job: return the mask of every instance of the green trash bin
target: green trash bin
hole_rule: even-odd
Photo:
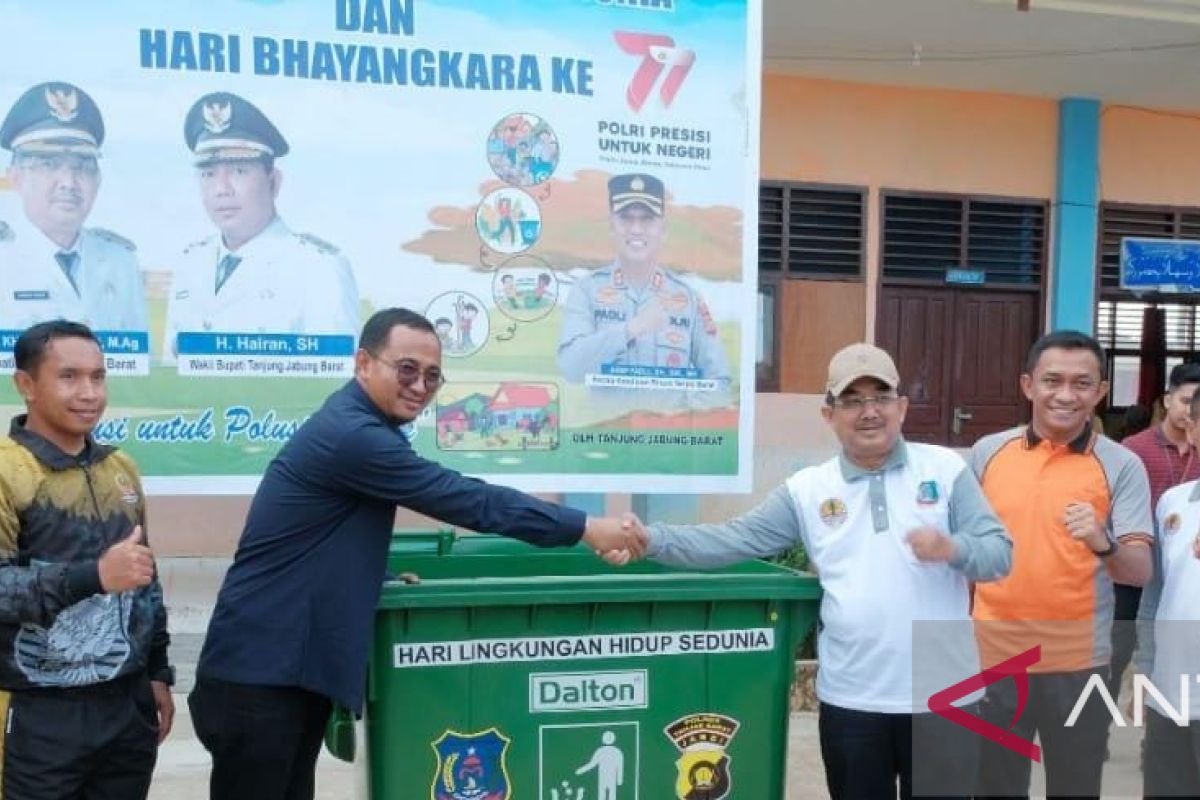
[[[644,561],[621,570],[611,569],[585,548],[542,550],[500,537],[454,537],[445,532],[395,538],[388,571],[417,573],[420,584],[385,583],[379,604],[369,671],[364,742],[355,750],[352,718],[336,713],[327,730],[326,745],[339,758],[368,758],[372,800],[720,800],[782,800],[784,795],[790,686],[796,645],[815,623],[820,592],[816,579],[773,564],[753,561],[715,572],[681,572]]]

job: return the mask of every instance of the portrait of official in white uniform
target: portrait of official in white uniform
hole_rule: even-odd
[[[276,201],[284,178],[275,161],[290,152],[288,143],[267,116],[250,102],[229,92],[207,94],[194,103],[185,120],[185,141],[192,152],[203,206],[218,231],[185,247],[175,267],[168,305],[163,357],[166,364],[175,361],[178,333],[359,334],[359,296],[351,266],[337,248],[312,235],[291,230],[276,211]]]
[[[114,232],[84,225],[95,204],[101,181],[99,159],[106,129],[98,106],[86,92],[70,83],[54,82],[35,85],[18,98],[0,126],[0,146],[12,153],[7,175],[22,210],[0,219],[0,330],[23,330],[38,322],[59,318],[82,322],[99,331],[144,332],[147,328],[146,301],[134,244]]]

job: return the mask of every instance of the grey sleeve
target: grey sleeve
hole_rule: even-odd
[[[1152,538],[1154,534],[1154,523],[1152,515],[1149,480],[1144,466],[1138,456],[1113,443],[1112,447],[1123,455],[1112,484],[1112,501],[1110,513],[1110,527],[1113,537],[1117,540],[1132,536],[1143,536]]]
[[[967,462],[979,481],[982,482],[989,463],[1003,448],[1015,439],[1025,436],[1026,432],[1025,426],[1020,426],[984,436],[977,441],[971,448],[967,458]]]
[[[656,561],[673,566],[699,568],[713,568],[753,558],[775,555],[802,541],[802,523],[786,485],[782,485],[771,492],[765,500],[746,514],[722,524],[679,525],[653,524],[648,527],[650,541],[646,555]]]
[[[1161,529],[1160,517],[1157,513],[1155,518],[1156,530],[1155,542],[1151,545],[1153,570],[1152,577],[1143,590],[1139,604],[1136,622],[1136,647],[1133,659],[1134,668],[1139,673],[1149,675],[1152,671],[1155,654],[1155,621],[1164,583],[1164,572],[1163,553],[1160,544],[1161,538],[1157,535]]]
[[[969,469],[975,475],[977,480],[982,479],[982,473],[985,462],[982,457],[981,450],[977,443],[969,450],[967,460]]]
[[[558,366],[563,377],[572,382],[583,382],[587,374],[598,372],[602,364],[614,361],[628,348],[624,325],[604,326],[598,329],[594,323],[592,299],[587,289],[587,278],[574,283],[562,312],[562,324],[557,354]]]
[[[99,577],[98,566],[95,560],[37,566],[17,566],[15,558],[0,558],[0,624],[19,625],[29,623],[45,627],[50,627],[62,610],[95,594],[103,593]]]
[[[1008,533],[988,502],[972,469],[965,468],[959,472],[951,491],[949,501],[950,536],[956,545],[957,554],[949,563],[971,581],[981,582],[999,579],[1009,574],[1012,562],[1012,542]]]

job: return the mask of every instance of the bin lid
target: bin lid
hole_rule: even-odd
[[[384,584],[378,607],[385,609],[477,606],[683,601],[771,600],[816,600],[822,595],[817,578],[779,565],[753,560],[715,571],[682,571],[645,561],[623,568],[611,568],[586,548],[538,550],[518,542],[519,547],[484,544],[472,552],[469,546],[441,556],[425,552],[392,553],[389,565],[393,572],[415,572],[422,581],[415,585],[390,580]]]

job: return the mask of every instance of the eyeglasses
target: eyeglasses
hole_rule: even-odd
[[[843,397],[837,397],[832,400],[832,405],[840,409],[857,413],[863,412],[868,405],[873,405],[881,410],[889,408],[900,399],[898,395],[887,395],[871,396],[851,395]]]
[[[94,157],[77,155],[22,155],[19,160],[20,165],[29,170],[36,173],[57,173],[61,170],[65,170],[74,175],[93,176],[97,175],[99,171],[98,162]]]
[[[445,384],[446,380],[442,371],[437,368],[429,368],[423,371],[417,363],[410,359],[403,359],[396,361],[390,361],[372,353],[368,353],[372,358],[392,368],[395,372],[399,383],[404,386],[411,386],[421,377],[426,388],[429,392],[436,392]]]

